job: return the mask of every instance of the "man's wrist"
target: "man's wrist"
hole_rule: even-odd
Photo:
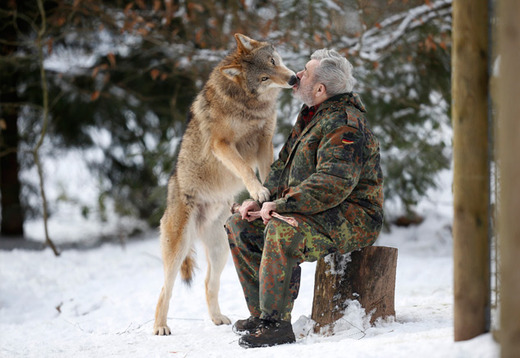
[[[286,212],[286,200],[283,198],[281,198],[273,201],[275,205],[276,209],[275,210],[279,213]]]

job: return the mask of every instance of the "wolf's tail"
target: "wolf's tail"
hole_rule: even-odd
[[[181,266],[180,272],[182,280],[188,285],[191,285],[193,277],[194,270],[196,266],[194,255],[195,254],[193,249],[192,248],[182,263]]]

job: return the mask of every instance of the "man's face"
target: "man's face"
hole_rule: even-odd
[[[304,69],[296,74],[299,79],[299,83],[293,86],[293,95],[297,98],[304,102],[308,107],[315,105],[316,100],[315,95],[316,89],[319,84],[315,83],[314,76],[314,72],[319,63],[319,60],[310,60],[306,65]]]

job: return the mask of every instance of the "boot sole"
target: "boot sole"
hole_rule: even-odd
[[[260,344],[253,342],[249,342],[243,337],[239,339],[239,345],[244,348],[264,348],[269,347],[286,344],[291,344],[296,342],[295,338],[293,337],[283,340]]]

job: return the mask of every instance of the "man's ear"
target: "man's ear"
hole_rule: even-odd
[[[248,37],[242,34],[237,33],[236,35],[235,33],[235,37],[239,51],[240,52],[242,52],[247,53],[251,51],[257,46],[259,42]]]
[[[318,98],[322,96],[326,96],[327,95],[326,88],[324,84],[320,83],[316,92],[316,97]]]
[[[220,72],[225,76],[231,80],[236,81],[238,76],[242,73],[242,69],[241,66],[237,65],[229,65],[221,68],[220,67]]]

